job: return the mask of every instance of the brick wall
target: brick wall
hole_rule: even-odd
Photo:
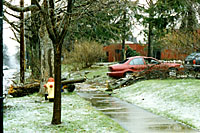
[[[120,61],[121,60],[122,46],[121,44],[112,44],[104,47],[104,51],[106,52],[107,56],[107,60],[110,62]],[[187,55],[185,54],[181,54],[176,52],[178,51],[174,51],[169,49],[165,49],[161,51],[161,59],[164,60],[172,60],[174,59],[179,60],[183,60],[185,59]],[[147,45],[135,44],[125,44],[125,49],[128,46],[137,52],[142,56],[147,56]]]

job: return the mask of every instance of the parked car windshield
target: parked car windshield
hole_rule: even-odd
[[[135,58],[131,60],[129,64],[132,65],[144,65],[144,63],[143,58]]]

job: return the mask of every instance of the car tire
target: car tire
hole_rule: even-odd
[[[133,72],[126,72],[124,75],[125,78],[129,78],[133,77]]]
[[[175,68],[169,68],[168,73],[169,77],[176,77],[177,75],[177,69]]]

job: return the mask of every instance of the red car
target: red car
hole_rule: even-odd
[[[175,63],[162,63],[158,60],[154,58],[150,57],[140,56],[136,56],[128,58],[119,64],[117,64],[109,66],[109,72],[107,74],[108,76],[118,78],[125,77],[131,74],[131,73],[145,71],[145,70],[149,72],[153,71],[154,70],[158,71],[157,70],[162,72],[163,71],[175,74],[178,72],[176,71],[180,71],[184,69],[183,65]]]

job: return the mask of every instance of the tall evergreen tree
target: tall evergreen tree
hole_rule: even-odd
[[[135,16],[139,22],[142,22],[142,24],[145,28],[144,33],[148,38],[149,47],[148,48],[148,55],[152,57],[152,52],[151,48],[152,48],[151,44],[156,45],[154,44],[159,44],[159,40],[166,34],[171,30],[172,30],[177,27],[178,24],[181,24],[181,29],[186,29],[183,27],[188,27],[188,29],[194,29],[194,27],[197,27],[196,18],[195,14],[197,13],[196,9],[194,7],[199,4],[198,0],[155,0],[157,1],[150,0],[146,0],[147,4],[138,6],[138,12]]]

